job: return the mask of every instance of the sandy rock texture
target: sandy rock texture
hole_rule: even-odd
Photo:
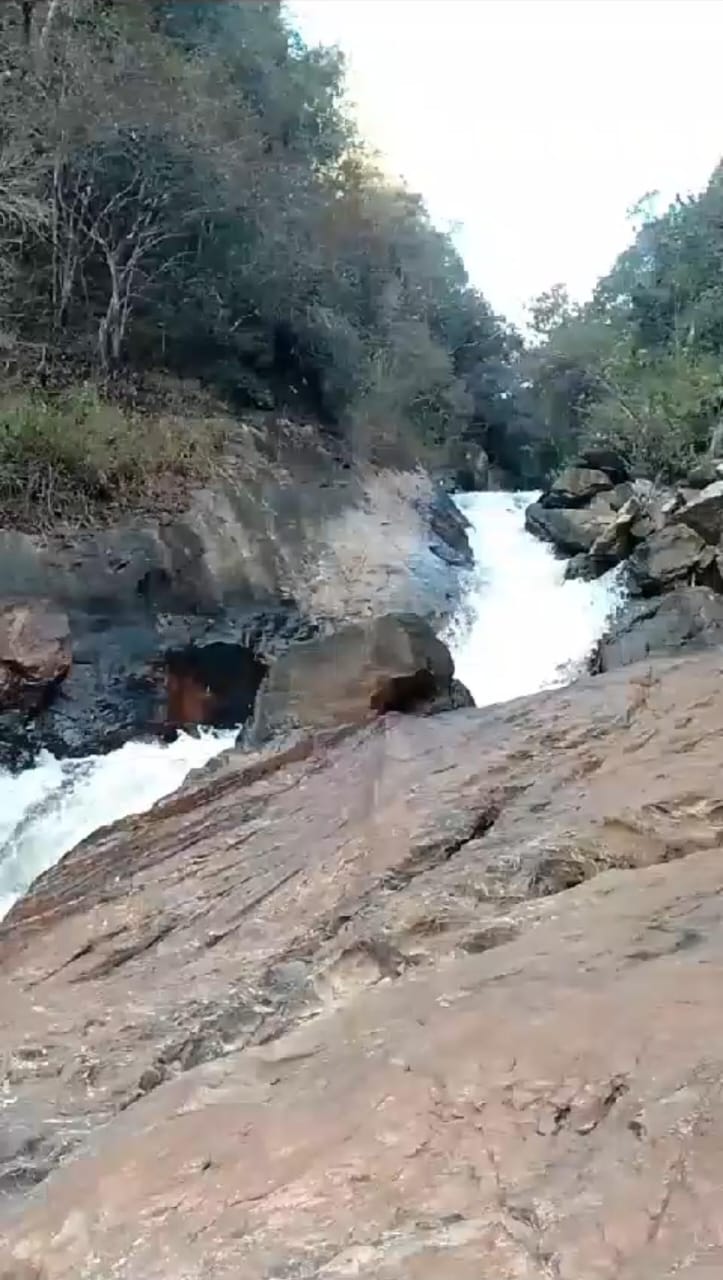
[[[722,652],[643,664],[498,708],[458,711],[427,719],[390,715],[367,727],[300,738],[280,752],[231,753],[150,813],[95,835],[43,877],[0,930],[0,1188],[0,1275],[5,1280],[321,1280],[361,1276],[384,1280],[679,1280],[709,1280],[723,1273],[723,1019],[723,913]]]

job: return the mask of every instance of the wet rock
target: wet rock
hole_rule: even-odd
[[[597,646],[592,659],[592,669],[599,672],[609,671],[643,661],[650,656],[674,653],[690,649],[696,650],[723,644],[723,598],[705,586],[685,586],[676,588],[665,596],[628,607]]]
[[[551,543],[564,554],[571,555],[590,551],[596,540],[614,524],[615,514],[602,495],[597,495],[587,508],[547,508],[538,503],[531,504],[525,512],[525,525],[529,532]]]
[[[414,615],[391,615],[346,627],[329,636],[293,646],[274,663],[258,697],[250,739],[255,744],[298,729],[325,729],[348,724],[358,724],[389,711],[418,712],[433,706],[438,710],[452,708],[455,696],[453,685],[454,666],[448,650],[426,621]]]
[[[682,523],[668,524],[639,544],[628,561],[628,567],[631,589],[636,595],[651,596],[666,591],[678,582],[693,582],[710,569],[715,560],[712,551],[695,531]]]
[[[34,720],[14,720],[11,742],[0,749],[20,763],[32,744],[62,755],[90,754],[117,746],[128,738],[157,732],[166,720],[166,659],[169,652],[229,644],[248,647],[262,661],[328,623],[404,609],[443,619],[455,605],[459,569],[472,562],[464,516],[425,472],[370,471],[356,461],[333,454],[315,432],[288,431],[276,420],[272,429],[254,430],[244,423],[229,427],[223,471],[212,485],[173,498],[168,509],[141,511],[115,525],[76,530],[58,529],[42,537],[0,528],[0,596],[35,607],[46,601],[69,618],[74,664],[50,706],[33,699]],[[189,712],[198,720],[212,714],[215,703],[199,686]]]
[[[48,702],[71,669],[72,653],[68,616],[47,600],[25,601],[0,601],[0,710],[34,710]]]
[[[421,508],[425,519],[435,540],[430,549],[441,559],[448,563],[458,566],[469,566],[474,562],[467,534],[469,523],[452,499],[440,486],[436,485],[431,498],[423,500]]]
[[[585,505],[597,494],[613,488],[611,480],[604,471],[577,466],[564,469],[556,478],[549,489],[540,499],[540,505],[546,508],[573,508]]]
[[[710,544],[717,544],[723,535],[723,480],[718,480],[703,488],[692,500],[681,506],[675,517],[692,529]]]
[[[164,729],[203,726],[231,727],[245,723],[252,714],[258,690],[268,669],[251,648],[243,645],[221,642],[171,651],[165,659],[166,705],[162,716]]]

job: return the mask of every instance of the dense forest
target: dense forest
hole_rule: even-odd
[[[0,499],[6,508],[27,491],[50,506],[78,492],[99,500],[143,483],[155,469],[182,468],[203,458],[208,440],[181,414],[164,431],[152,430],[142,412],[173,381],[210,391],[231,413],[265,410],[311,418],[321,430],[370,455],[448,449],[460,441],[503,437],[511,421],[518,340],[471,285],[450,237],[433,227],[421,199],[384,175],[360,139],[344,102],[344,63],[336,50],[307,47],[275,0],[4,0],[0,15],[0,355]]]
[[[559,285],[533,303],[525,341],[473,289],[450,236],[432,225],[422,199],[385,174],[360,137],[344,99],[344,62],[338,50],[308,47],[274,0],[6,0],[0,12],[0,502],[6,517],[90,513],[105,503],[134,502],[157,476],[192,474],[211,464],[223,417],[259,414],[311,421],[327,439],[372,459],[452,461],[480,445],[513,482],[531,485],[591,439],[617,443],[646,474],[676,477],[708,446],[723,406],[723,171],[716,172],[706,192],[655,215],[650,201],[640,203],[638,234],[584,306],[573,305]]]
[[[680,478],[712,444],[721,453],[723,445],[716,430],[723,412],[723,167],[718,167],[701,196],[677,200],[665,211],[656,215],[654,198],[643,199],[635,212],[640,227],[632,243],[598,285],[590,303],[574,307],[560,285],[536,300],[531,309],[531,323],[536,336],[525,354],[519,412],[528,415],[544,465],[553,466],[583,443],[599,440],[619,445],[643,474],[664,479]]]

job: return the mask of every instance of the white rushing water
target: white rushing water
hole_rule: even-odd
[[[105,756],[91,756],[83,759],[59,761],[44,752],[33,767],[14,777],[0,771],[0,919],[39,874],[58,861],[62,855],[95,830],[128,815],[140,813],[151,807],[156,801],[177,789],[191,770],[198,768],[234,743],[236,730],[220,732],[205,732],[196,737],[181,733],[174,743],[132,742]]]
[[[615,574],[591,583],[564,580],[565,562],[555,558],[550,548],[525,532],[523,510],[534,494],[483,493],[461,496],[457,502],[471,523],[470,536],[477,566],[469,575],[464,603],[447,636],[460,678],[470,689],[480,706],[564,683],[590,651],[619,595]],[[235,731],[181,736],[171,745],[149,742],[129,743],[108,755],[61,761],[45,753],[33,767],[15,777],[0,772],[0,919],[34,879],[91,832],[122,817],[144,811],[180,786],[187,774],[233,744]]]
[[[470,522],[469,537],[475,559],[462,609],[445,636],[455,659],[456,673],[481,706],[564,684],[576,674],[601,634],[621,595],[619,575],[615,570],[595,581],[564,580],[566,561],[556,558],[551,547],[528,534],[524,526],[524,508],[538,496],[532,493],[489,492],[460,495],[456,502]]]

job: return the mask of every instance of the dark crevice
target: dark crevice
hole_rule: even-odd
[[[76,977],[68,979],[72,983],[79,983],[104,977],[121,967],[125,964],[150,950],[171,933],[175,926],[175,919],[166,922],[147,935],[124,947],[119,948],[113,951],[92,968]]]
[[[447,840],[443,838],[426,842],[414,847],[402,863],[383,878],[381,887],[394,891],[405,888],[414,878],[449,861],[467,845],[473,841],[482,838],[492,829],[502,812],[503,802],[499,796],[489,800],[485,808],[471,819],[465,830],[459,835]]]
[[[257,694],[268,668],[252,649],[242,644],[216,642],[205,645],[193,645],[169,652],[165,659],[167,701],[165,719],[167,726],[206,725],[231,728],[246,722],[252,714]]]

